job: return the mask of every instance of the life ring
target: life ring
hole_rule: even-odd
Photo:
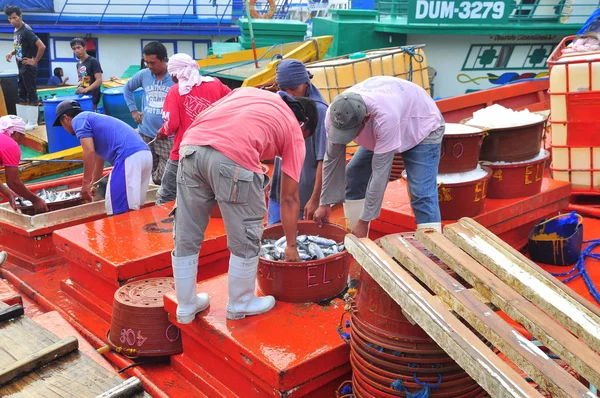
[[[267,0],[269,5],[269,9],[268,12],[263,15],[258,13],[255,8],[255,3],[256,5],[257,0],[249,0],[249,3],[250,13],[253,18],[260,19],[270,19],[274,16],[276,8],[275,0]]]

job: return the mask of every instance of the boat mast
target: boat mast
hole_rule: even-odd
[[[259,67],[257,57],[256,48],[253,30],[252,25],[251,15],[249,5],[249,0],[245,0],[245,5],[246,13],[248,21],[249,30],[251,41],[251,45],[253,53],[254,60],[255,66],[258,70]]]

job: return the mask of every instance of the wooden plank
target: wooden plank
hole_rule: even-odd
[[[446,237],[436,232],[428,230],[416,232],[418,240],[462,277],[466,281],[514,320],[525,327],[528,331],[594,385],[600,385],[600,361],[598,356],[585,344],[562,327],[554,320],[482,266],[475,260],[455,245]],[[444,232],[450,236],[458,229],[465,230],[457,224],[445,227]]]
[[[8,307],[4,308],[0,310],[0,322],[3,322],[20,316],[24,315],[24,310],[23,306],[18,304],[15,304]]]
[[[114,374],[114,368],[111,363],[92,346],[83,336],[79,334],[77,330],[56,311],[52,311],[36,316],[32,320],[36,324],[56,335],[60,339],[70,336],[74,336],[78,338],[79,342],[78,352],[90,358],[97,364],[111,373]]]
[[[476,298],[483,303],[489,308],[492,310],[496,311],[497,307],[489,300],[479,293],[476,289],[472,288],[467,289],[473,294],[475,298]]]
[[[40,327],[27,317],[24,316],[9,322],[0,323],[0,369],[9,366],[15,362],[37,352],[46,347],[60,340],[55,335]]]
[[[440,267],[420,251],[399,235],[389,235],[381,240],[381,245],[390,253],[405,267],[436,293],[436,297],[444,302],[446,306],[455,311],[522,370],[526,372],[535,382],[555,397],[590,397],[591,392],[541,350],[517,331],[467,289],[446,272],[440,272]]]
[[[456,317],[415,280],[378,246],[368,239],[359,239],[349,233],[344,240],[346,248],[362,266],[382,287],[390,296],[413,319],[475,380],[489,393],[495,397],[532,397],[539,396],[538,392],[531,386],[514,370],[496,355],[472,332]]]
[[[568,330],[583,340],[595,350],[600,352],[600,317],[562,289],[557,288],[558,284],[564,284],[554,277],[548,274],[543,275],[531,266],[532,261],[525,261],[516,255],[514,249],[508,249],[491,238],[492,234],[475,226],[467,220],[463,220],[462,222],[453,226],[448,233],[448,237],[502,280],[559,322]]]
[[[72,352],[78,348],[78,340],[74,337],[69,337],[43,349],[36,353],[17,361],[11,365],[0,370],[0,385],[5,383],[23,374],[45,365],[57,358]]]
[[[598,321],[600,318],[600,308],[595,305],[565,284],[547,272],[534,262],[529,259],[521,253],[513,248],[505,242],[487,230],[481,225],[472,219],[464,218],[459,221],[462,226],[473,231],[483,234],[485,238],[488,242],[493,243],[497,250],[503,253],[516,262],[530,273],[537,276],[545,284],[553,289],[557,287],[560,291],[557,293],[574,303],[572,305],[583,307],[594,315],[590,315]]]
[[[143,385],[140,380],[136,377],[131,377],[119,385],[114,387],[107,391],[102,394],[96,396],[96,398],[126,398],[131,397],[139,393],[144,391]]]
[[[121,385],[123,379],[114,372],[103,368],[87,356],[78,351],[58,359],[43,367],[33,371],[0,387],[0,397],[21,398],[40,397],[49,398],[93,398],[113,387]],[[135,395],[135,397],[151,397],[143,391]]]

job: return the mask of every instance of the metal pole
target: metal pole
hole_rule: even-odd
[[[257,57],[256,48],[253,30],[252,25],[251,16],[249,6],[249,0],[245,0],[246,15],[247,15],[249,29],[254,60],[255,66],[258,70],[259,67]]]

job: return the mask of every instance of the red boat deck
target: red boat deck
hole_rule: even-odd
[[[346,347],[336,331],[343,309],[343,303],[338,299],[327,306],[278,303],[276,310],[266,318],[272,321],[264,322],[264,317],[255,317],[228,325],[223,314],[227,298],[226,277],[222,276],[206,283],[218,283],[210,289],[212,300],[211,312],[222,322],[215,321],[214,330],[201,328],[190,334],[183,333],[183,343],[190,346],[184,354],[171,357],[170,363],[139,366],[130,370],[127,374],[139,376],[154,396],[248,396],[242,393],[227,395],[221,387],[240,375],[246,375],[245,387],[256,382],[257,396],[278,396],[279,392],[295,390],[295,395],[326,397],[348,376],[349,367]],[[173,248],[172,221],[168,216],[172,203],[74,226],[55,232],[54,239],[59,251],[68,259],[61,264],[31,272],[9,261],[2,267],[2,275],[48,311],[57,310],[98,348],[105,345],[112,309],[112,297],[119,286],[133,279],[171,275],[170,253]],[[199,280],[226,273],[228,264],[228,254],[222,219],[212,219],[200,255]],[[229,348],[230,361],[217,353],[218,349],[202,350],[198,344],[210,344],[219,341]],[[110,353],[106,356],[119,367],[130,365],[133,361],[115,353]],[[235,337],[240,330],[253,330],[227,344],[225,336]],[[255,341],[246,348],[232,348],[241,342],[245,343]],[[270,339],[280,341],[269,347],[264,343]],[[242,368],[231,369],[240,359]],[[205,333],[206,340],[197,338],[199,332]],[[204,362],[211,354],[209,366]],[[239,393],[239,387],[228,387]],[[299,340],[301,347],[293,349]],[[217,366],[219,357],[223,362]]]
[[[31,217],[23,215],[23,224],[16,223],[9,219],[0,218],[0,246],[10,254],[12,259],[20,265],[33,271],[43,268],[50,267],[62,261],[62,257],[56,252],[52,239],[52,232],[59,229],[106,217],[104,209],[100,203],[81,205],[69,215],[68,219],[60,218],[57,214],[49,213]],[[33,191],[50,188],[55,189],[65,189],[81,186],[82,174],[75,176],[67,177],[40,183],[27,185],[29,189]],[[104,174],[108,173],[111,169],[106,169]]]
[[[262,316],[249,317],[239,321],[226,320],[227,288],[227,276],[223,275],[199,284],[198,291],[208,292],[212,300],[209,308],[188,325],[178,325],[182,332],[184,354],[172,358],[173,366],[182,373],[187,374],[194,384],[203,391],[210,391],[207,395],[250,397],[273,397],[290,396],[324,398],[332,397],[333,391],[345,380],[350,379],[349,346],[343,342],[336,329],[344,310],[345,301],[336,298],[327,304],[297,304],[278,302],[273,310]],[[174,294],[169,293],[165,298],[165,309],[169,312],[171,320],[175,320],[176,302]]]
[[[90,308],[99,310],[105,320],[110,321],[110,313],[104,305],[112,306],[114,292],[126,282],[142,278],[172,276],[171,261],[171,252],[174,248],[173,237],[173,217],[168,216],[174,204],[170,203],[160,206],[154,206],[137,211],[69,227],[55,232],[53,240],[57,249],[67,261],[70,279],[62,284],[63,289],[87,304]],[[227,272],[229,253],[222,219],[210,219],[204,243],[201,250],[198,280],[203,280]]]
[[[224,310],[227,297],[226,276],[218,276],[199,285],[211,294],[212,304],[207,314],[198,318],[190,325],[182,326],[184,353],[171,357],[170,363],[139,366],[128,370],[128,374],[140,377],[151,393],[160,396],[279,396],[292,389],[297,396],[326,397],[347,377],[348,365],[347,347],[336,332],[343,309],[343,303],[336,299],[328,306],[277,303],[276,309],[268,314],[234,322],[225,321]],[[63,229],[54,233],[54,242],[67,260],[50,268],[33,273],[12,263],[3,265],[2,275],[47,310],[57,310],[98,348],[105,345],[112,309],[112,298],[117,288],[128,281],[146,277],[171,275],[170,254],[173,247],[172,220],[168,215],[172,204],[148,208]],[[509,236],[519,228],[528,233],[528,225],[565,207],[568,201],[569,187],[563,183],[547,180],[541,193],[533,197],[506,201],[488,200],[485,213],[477,218],[480,222]],[[415,226],[404,183],[397,181],[389,185],[380,219],[372,224],[372,236],[412,230]],[[212,219],[200,255],[199,281],[226,273],[228,258],[224,227],[221,219]],[[120,368],[132,364],[131,360],[115,353],[106,356]],[[166,297],[166,308],[171,314],[175,309],[172,298]],[[337,207],[331,217],[332,222],[342,217],[342,208]]]
[[[348,378],[349,365],[348,348],[336,332],[345,304],[337,298],[327,305],[278,303],[272,312],[238,321],[227,321],[224,314],[227,297],[226,275],[228,258],[223,220],[211,219],[200,255],[199,289],[211,294],[211,307],[188,325],[181,325],[184,352],[161,364],[144,364],[125,370],[126,375],[139,377],[149,393],[156,397],[273,397],[290,396],[331,397],[340,383]],[[172,221],[168,214],[172,204],[147,208],[113,217],[81,223],[54,232],[54,240],[49,239],[53,230],[46,231],[42,243],[28,239],[21,241],[0,241],[0,245],[33,254],[44,245],[43,255],[30,256],[28,264],[13,256],[0,268],[1,275],[47,311],[56,310],[97,348],[105,346],[109,326],[114,292],[122,285],[136,279],[171,275],[170,253],[173,248]],[[515,247],[521,248],[534,223],[567,207],[570,189],[566,183],[545,179],[541,193],[532,197],[508,200],[486,199],[484,212],[475,219]],[[508,90],[499,89],[465,96],[459,101],[437,103],[449,122],[455,122],[498,99],[508,107],[536,105],[530,110],[547,109],[547,82],[537,82],[532,85],[514,85]],[[385,234],[412,231],[416,227],[404,181],[400,180],[389,184],[380,218],[371,223],[371,237],[376,238]],[[586,219],[584,232],[586,239],[600,236],[600,220]],[[105,356],[118,367],[125,367],[137,361],[109,351]],[[587,298],[591,297],[581,280],[577,279],[569,284]],[[165,296],[165,307],[172,318],[176,307],[172,295]],[[48,262],[47,255],[54,254],[54,243],[65,260]],[[331,221],[335,222],[344,216],[340,205],[332,212]],[[591,274],[596,260],[589,260]],[[600,278],[600,267],[597,272],[593,274]]]

